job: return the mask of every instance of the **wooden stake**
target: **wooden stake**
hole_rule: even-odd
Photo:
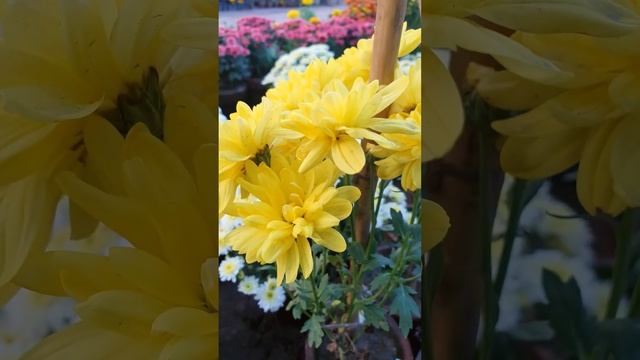
[[[402,31],[402,26],[406,11],[407,0],[379,0],[377,6],[376,19],[375,23],[370,77],[370,81],[378,80],[380,84],[386,85],[394,81],[394,74]],[[364,246],[368,243],[371,220],[370,207],[371,177],[369,173],[369,169],[366,165],[362,172],[355,177],[355,183],[362,193],[356,219],[356,239]],[[377,116],[384,117],[389,113],[387,108]],[[362,145],[365,149],[368,143],[363,140]]]

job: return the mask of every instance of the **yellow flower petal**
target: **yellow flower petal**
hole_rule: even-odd
[[[456,85],[448,71],[432,51],[427,50],[423,55],[425,77],[430,81],[424,83],[426,100],[424,107],[425,117],[422,133],[422,161],[428,161],[441,157],[449,151],[461,133],[464,121],[464,116],[461,99]]]
[[[444,210],[439,205],[432,201],[423,199],[422,202],[422,222],[423,228],[422,251],[427,252],[443,240],[450,226],[449,218]]]
[[[331,153],[332,159],[337,168],[343,172],[349,174],[355,174],[361,171],[364,166],[366,161],[364,152],[359,142],[350,136],[341,134],[331,148]]]

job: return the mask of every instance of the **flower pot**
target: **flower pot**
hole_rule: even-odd
[[[262,98],[266,93],[270,86],[261,84],[261,79],[257,78],[251,78],[247,80],[247,90],[248,94],[247,95],[248,105],[252,106],[256,105],[260,103]]]
[[[246,101],[247,95],[247,84],[240,84],[232,88],[221,88],[219,92],[219,105],[222,109],[225,114],[230,114],[235,112],[237,101]]]

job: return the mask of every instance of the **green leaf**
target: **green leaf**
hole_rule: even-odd
[[[371,290],[375,292],[376,291],[382,288],[388,284],[391,279],[391,273],[385,272],[376,276],[370,285],[371,285]]]
[[[564,347],[580,358],[590,351],[594,341],[594,330],[592,320],[588,318],[584,309],[578,284],[573,277],[565,283],[561,279],[556,273],[545,269],[543,272],[543,285],[548,302],[545,308],[551,325],[557,338]]]
[[[413,324],[413,316],[420,316],[420,309],[411,295],[415,290],[403,285],[402,285],[394,290],[394,295],[393,300],[390,306],[390,313],[393,314],[398,315],[399,319],[399,326],[404,337],[406,337]]]
[[[379,267],[384,268],[386,267],[391,268],[393,265],[393,261],[387,257],[384,256],[380,254],[376,254],[375,253],[374,258],[377,263]]]
[[[365,261],[365,252],[361,244],[359,243],[354,242],[350,242],[348,243],[348,247],[349,255],[359,264],[363,264]]]
[[[637,340],[640,339],[640,319],[617,319],[605,321],[599,324],[598,328],[599,350],[608,355],[613,355],[612,359],[621,360],[629,360],[640,359],[640,342]]]
[[[407,225],[403,218],[403,217],[401,213],[393,209],[391,209],[391,218],[394,231],[402,237],[406,236],[407,230]]]
[[[301,332],[303,333],[308,332],[308,344],[313,347],[317,348],[321,345],[324,334],[321,323],[324,321],[324,318],[320,316],[314,315],[305,322],[302,328]]]
[[[362,309],[365,321],[365,325],[368,325],[387,331],[389,330],[388,323],[385,317],[385,312],[381,307],[374,305],[370,306],[364,306]]]

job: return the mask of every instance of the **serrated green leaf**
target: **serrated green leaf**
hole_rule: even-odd
[[[382,268],[387,267],[391,268],[393,266],[393,262],[389,258],[384,256],[380,254],[375,254],[373,257],[378,266]]]
[[[314,315],[305,322],[301,330],[302,333],[308,332],[308,344],[313,347],[317,348],[321,345],[324,334],[321,323],[324,322],[324,318],[320,316]]]
[[[391,273],[385,272],[377,275],[373,280],[370,285],[371,286],[371,290],[375,292],[376,291],[386,286],[391,279]]]
[[[394,295],[393,300],[390,306],[390,313],[393,314],[398,315],[399,319],[399,326],[404,336],[406,337],[413,324],[413,316],[420,316],[420,310],[417,304],[411,295],[411,289],[406,286],[402,285],[395,289],[393,293]]]
[[[387,331],[389,330],[388,323],[385,317],[384,311],[381,307],[373,305],[374,306],[366,306],[362,308],[362,311],[364,316],[365,324]]]

